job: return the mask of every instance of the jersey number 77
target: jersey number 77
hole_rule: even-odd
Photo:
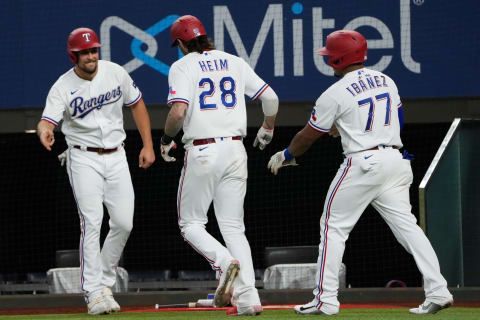
[[[375,113],[375,101],[380,102],[385,100],[386,104],[386,110],[385,121],[384,126],[389,126],[391,118],[391,102],[390,93],[386,92],[375,96],[375,100],[371,97],[357,101],[360,108],[366,105],[369,105],[368,114],[367,124],[366,125],[365,132],[369,132],[372,131],[373,124]]]

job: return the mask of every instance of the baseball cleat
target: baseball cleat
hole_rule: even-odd
[[[107,287],[104,287],[102,291],[102,295],[106,303],[113,313],[114,312],[118,312],[121,310],[120,306],[115,300],[113,297],[113,295],[111,289]]]
[[[222,273],[219,281],[219,285],[215,293],[213,306],[218,307],[223,307],[229,304],[232,297],[231,288],[233,283],[237,276],[240,269],[239,260],[232,260],[226,271]]]
[[[263,309],[261,305],[253,305],[255,306],[251,306],[244,308],[240,308],[245,310],[239,311],[237,306],[235,306],[227,310],[226,315],[229,316],[251,316],[260,315],[263,310]]]
[[[307,315],[328,315],[319,309],[318,309],[316,300],[312,300],[312,301],[306,304],[302,305],[298,305],[294,307],[294,311],[298,314]]]
[[[438,304],[425,300],[419,307],[410,309],[409,312],[413,314],[434,314],[443,309],[445,309],[449,307],[453,304],[453,300],[448,300],[446,303],[442,304]]]
[[[111,313],[111,309],[110,308],[103,297],[101,295],[93,300],[93,301],[88,304],[88,314],[93,315],[107,314]]]

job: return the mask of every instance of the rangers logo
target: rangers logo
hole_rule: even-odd
[[[194,33],[196,37],[200,36],[200,33],[198,28],[194,28],[193,30],[193,34]]]
[[[90,33],[84,33],[83,35],[82,33],[82,38],[83,36],[86,40],[86,42],[90,42],[90,35],[91,37]]]
[[[317,121],[316,114],[316,112],[314,108],[312,111],[311,117],[313,121]]]

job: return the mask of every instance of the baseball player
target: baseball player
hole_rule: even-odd
[[[423,276],[426,299],[418,308],[410,309],[411,313],[419,314],[434,313],[451,305],[453,301],[452,296],[448,290],[446,281],[441,274],[437,257],[429,241],[417,224],[411,209],[409,198],[409,188],[413,179],[410,161],[403,158],[398,149],[402,147],[400,132],[403,122],[402,104],[394,81],[383,73],[365,68],[362,64],[366,57],[367,43],[364,37],[356,31],[340,30],[332,33],[327,37],[326,46],[318,50],[318,54],[329,57],[328,63],[340,79],[330,87],[318,98],[307,125],[297,133],[287,148],[273,155],[267,166],[276,175],[281,167],[296,164],[295,158],[303,154],[323,134],[332,130],[340,134],[345,158],[330,186],[325,202],[320,224],[321,232],[317,272],[313,300],[307,304],[294,307],[295,312],[301,314],[322,314],[331,315],[339,313],[339,304],[337,297],[339,282],[338,276],[346,241],[351,231],[366,207],[370,204],[377,210],[393,232],[396,238],[414,258],[419,269]]]
[[[247,117],[244,94],[254,99],[260,98],[265,116],[264,121],[257,134],[254,145],[263,150],[273,137],[274,124],[278,106],[278,99],[275,93],[252,69],[243,59],[215,49],[201,22],[195,16],[187,15],[176,19],[171,28],[171,34],[174,46],[178,45],[185,56],[172,65],[169,74],[169,88],[168,103],[171,107],[165,126],[165,134],[162,138],[161,153],[165,161],[176,161],[169,154],[170,149],[177,147],[173,139],[183,126],[183,141],[186,151],[177,195],[178,221],[182,236],[188,243],[210,263],[212,268],[222,273],[214,299],[214,305],[218,307],[226,306],[232,299],[234,306],[226,312],[230,315],[256,315],[263,312],[258,293],[255,287],[255,279],[250,247],[245,235],[243,203],[246,191],[247,169],[247,155],[242,141],[246,134]],[[204,228],[207,221],[207,212],[213,200],[215,213],[226,247],[208,233]]]
[[[142,138],[143,146],[139,156],[139,167],[148,168],[155,160],[151,135],[149,115],[142,99],[142,94],[129,75],[122,67],[112,62],[99,60],[98,49],[101,45],[95,32],[87,28],[77,28],[69,34],[67,51],[74,66],[60,77],[50,89],[42,117],[38,124],[37,131],[42,145],[50,152],[55,141],[53,130],[63,118],[62,132],[65,136],[68,148],[63,155],[66,160],[66,167],[79,214],[81,232],[80,241],[81,287],[84,292],[89,314],[102,314],[120,310],[120,305],[113,299],[111,288],[115,283],[117,265],[132,228],[134,208],[134,192],[123,143],[126,136],[123,126],[122,106],[129,107]],[[100,251],[99,241],[103,212],[103,204],[108,209],[110,230]]]

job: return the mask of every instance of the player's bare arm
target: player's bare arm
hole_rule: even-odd
[[[172,104],[171,109],[167,117],[164,130],[165,134],[161,137],[161,154],[163,159],[167,162],[172,162],[177,160],[169,155],[170,150],[176,148],[176,144],[173,139],[182,128],[185,117],[186,112],[188,105],[184,103],[180,102],[176,102]]]
[[[296,134],[289,145],[288,150],[292,156],[296,157],[300,156],[306,152],[311,146],[320,136],[324,134],[324,132],[318,131],[311,128],[307,123],[303,129]]]
[[[37,135],[38,135],[43,146],[49,151],[51,151],[51,148],[55,141],[54,137],[54,133],[53,130],[55,126],[51,123],[47,121],[43,120],[40,120],[37,126]]]
[[[180,102],[175,102],[172,106],[167,118],[165,126],[165,134],[171,137],[175,137],[182,127],[185,117],[187,106],[187,104]]]
[[[143,148],[140,152],[139,159],[139,167],[146,169],[152,165],[155,160],[155,154],[153,149],[153,145],[151,133],[151,128],[149,115],[143,99],[140,99],[136,104],[130,107],[133,117],[137,127],[142,139],[143,144]]]
[[[292,140],[288,148],[278,152],[272,156],[268,164],[268,167],[275,176],[281,167],[292,165],[296,165],[295,157],[303,155],[319,137],[325,133],[315,130],[307,124],[302,130],[298,132]]]

